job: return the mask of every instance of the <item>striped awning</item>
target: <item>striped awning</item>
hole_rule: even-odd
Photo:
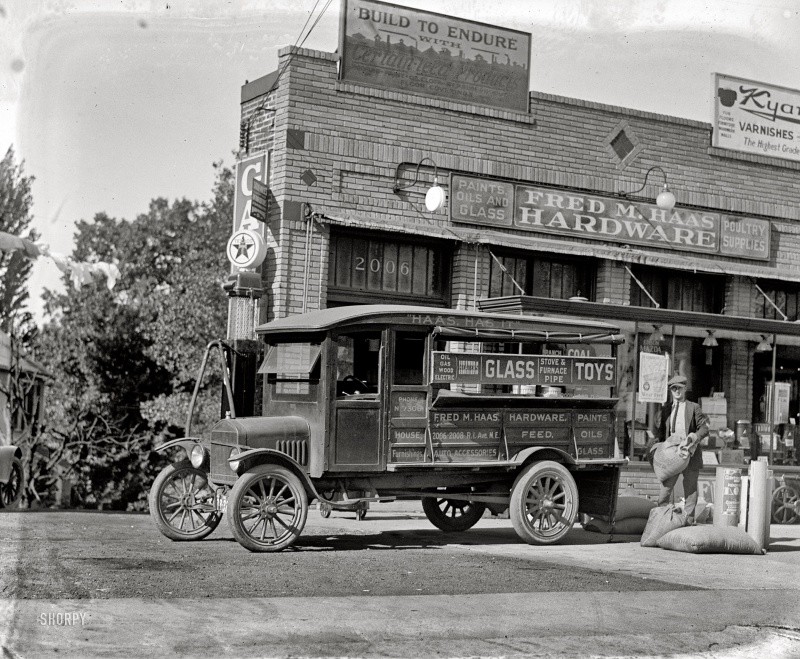
[[[512,233],[489,229],[457,226],[426,218],[426,222],[415,223],[377,218],[367,218],[354,214],[345,217],[317,216],[320,221],[331,225],[457,241],[465,243],[577,256],[607,259],[632,264],[638,264],[686,271],[800,282],[800,271],[796,272],[742,259],[712,259],[699,255],[684,255],[666,251],[650,250],[624,245],[612,245],[599,241],[562,240],[537,234]]]

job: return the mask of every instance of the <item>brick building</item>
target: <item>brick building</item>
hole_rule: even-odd
[[[564,315],[605,320],[619,324],[627,339],[620,353],[620,442],[635,464],[648,430],[653,430],[658,404],[633,404],[639,351],[668,354],[672,371],[687,375],[692,399],[708,398],[716,431],[770,421],[765,396],[774,369],[777,381],[789,383],[789,417],[797,418],[800,406],[800,306],[800,163],[711,147],[711,124],[531,91],[526,113],[359,85],[339,79],[337,54],[285,47],[280,53],[278,70],[241,87],[242,158],[266,152],[270,195],[266,237],[269,250],[260,274],[265,290],[255,314],[260,322],[317,308],[372,302],[393,302]],[[695,229],[710,218],[739,230],[766,234],[759,259],[736,249],[713,252],[686,239],[681,245],[627,241],[599,230],[600,215],[580,214],[588,208],[632,203],[656,221],[669,221],[652,203],[665,178],[678,201],[671,217]],[[526,196],[551,204],[550,226],[522,230],[508,221],[508,199],[513,204]],[[231,299],[230,339],[253,339],[249,300]],[[435,178],[448,194],[449,206],[428,213],[423,197]],[[773,461],[793,463],[794,454],[790,436],[772,445]],[[724,437],[714,437],[709,450],[722,448]],[[529,210],[527,217],[542,220],[538,210]],[[647,183],[634,198],[626,194]]]

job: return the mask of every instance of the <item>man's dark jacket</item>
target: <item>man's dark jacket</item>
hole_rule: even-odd
[[[709,433],[708,418],[698,404],[687,400],[685,403],[685,420],[686,434],[695,433],[697,437],[697,446],[694,453],[691,458],[687,468],[700,469],[703,464],[700,443]],[[668,426],[672,410],[672,404],[662,406],[660,421],[658,429],[658,441],[663,443],[669,435]]]

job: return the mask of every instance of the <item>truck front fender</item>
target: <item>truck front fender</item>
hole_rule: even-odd
[[[185,438],[180,438],[169,441],[153,449],[157,452],[162,452],[170,448],[176,447],[180,447],[184,449],[187,458],[191,459],[191,450],[196,445],[201,444],[200,438],[189,437]]]
[[[321,498],[309,477],[299,463],[287,454],[273,449],[265,448],[247,449],[227,459],[231,463],[238,463],[236,471],[238,477],[253,467],[258,465],[267,463],[280,465],[289,469],[298,476],[309,494],[312,498]]]
[[[13,458],[22,458],[22,451],[16,446],[9,445],[0,447],[0,483],[6,484],[10,476]]]

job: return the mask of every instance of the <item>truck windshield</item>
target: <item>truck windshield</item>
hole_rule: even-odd
[[[320,344],[296,342],[298,343],[280,343],[270,345],[266,356],[259,370],[259,374],[265,374],[268,383],[274,395],[279,398],[288,399],[315,397],[320,378],[320,358],[321,348]]]
[[[311,379],[313,371],[318,370],[321,348],[320,344],[304,343],[282,343],[270,345],[267,355],[259,371],[262,374],[273,374],[280,377],[294,379]]]

